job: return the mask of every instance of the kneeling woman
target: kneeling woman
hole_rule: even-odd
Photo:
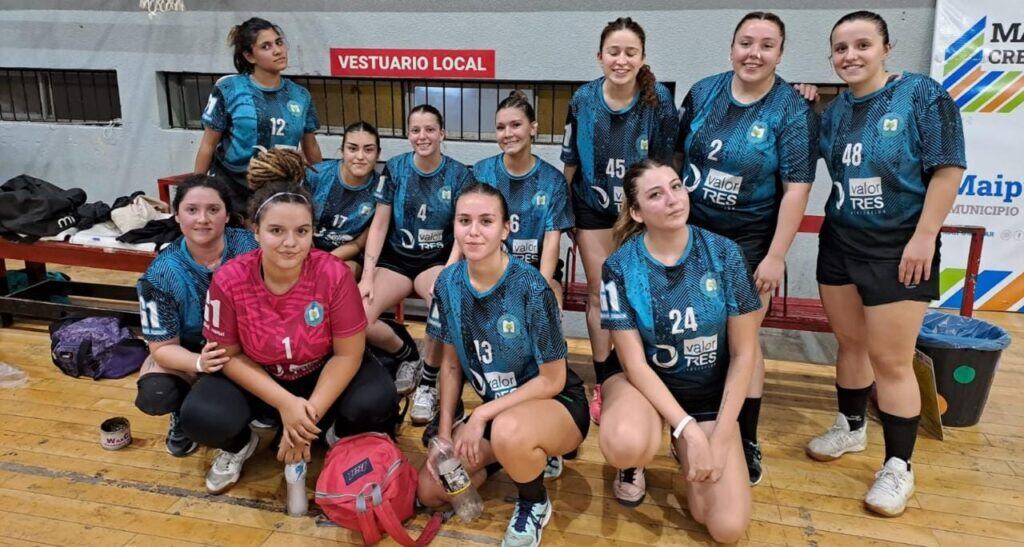
[[[561,329],[560,310],[555,296],[539,270],[505,253],[503,240],[509,236],[509,215],[502,193],[488,185],[475,182],[462,191],[455,208],[455,237],[466,260],[448,266],[438,277],[427,329],[444,346],[441,379],[439,437],[454,441],[456,452],[462,457],[476,486],[486,479],[485,467],[500,463],[518,488],[519,498],[505,536],[506,545],[537,545],[552,508],[542,481],[549,457],[560,456],[576,449],[586,436],[589,426],[586,397],[580,378],[566,366],[567,347]],[[422,504],[436,507],[449,501],[433,470],[426,463],[420,473],[418,496]],[[464,373],[483,401],[468,418],[453,424],[456,405],[461,396]]]
[[[672,428],[672,442],[686,478],[688,507],[695,520],[706,525],[711,536],[718,542],[733,542],[742,537],[751,516],[750,486],[736,419],[748,388],[757,354],[760,299],[749,277],[740,248],[731,240],[687,224],[689,201],[687,190],[672,168],[647,159],[630,168],[624,178],[624,205],[614,231],[620,247],[608,257],[603,269],[601,297],[602,327],[610,330],[626,372],[612,375],[604,382],[600,446],[608,462],[618,469],[641,468],[652,460],[659,448],[664,424]]]
[[[357,286],[348,267],[324,251],[312,250],[313,214],[310,195],[297,186],[275,183],[257,190],[249,209],[260,250],[243,255],[217,271],[210,286],[204,316],[204,336],[224,348],[229,359],[221,373],[202,376],[183,406],[180,419],[187,434],[199,443],[220,449],[206,477],[207,490],[220,493],[238,481],[243,464],[255,451],[259,437],[247,427],[253,418],[262,422],[279,420],[284,429],[277,458],[288,464],[310,459],[310,443],[333,423],[335,437],[370,430],[391,433],[398,400],[392,380],[383,367],[371,361],[362,365],[366,321]]]
[[[216,372],[227,360],[215,343],[204,343],[202,334],[205,297],[214,271],[228,261],[257,247],[251,231],[226,226],[233,212],[229,192],[220,181],[205,175],[193,175],[178,187],[173,203],[173,210],[183,236],[164,249],[150,265],[137,284],[143,336],[149,344],[150,355],[140,372],[136,405],[142,412],[153,416],[170,415],[170,424],[165,443],[168,452],[178,458],[194,452],[198,445],[181,431],[178,412],[200,372]]]

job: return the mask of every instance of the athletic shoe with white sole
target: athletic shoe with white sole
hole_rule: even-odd
[[[413,425],[417,426],[421,426],[429,424],[437,414],[438,404],[438,392],[435,387],[424,385],[419,385],[413,394],[410,412],[410,418]]]
[[[422,373],[423,361],[418,359],[404,361],[400,364],[396,374],[395,381],[396,389],[401,396],[406,396],[416,388]]]
[[[564,459],[560,456],[555,456],[553,457],[549,457],[544,470],[544,479],[554,479],[559,477],[562,473],[564,469]]]
[[[181,428],[179,414],[178,412],[171,412],[169,420],[169,429],[165,441],[165,445],[168,453],[176,457],[184,457],[189,455],[194,452],[198,447],[198,443],[190,439]]]
[[[613,482],[613,492],[616,499],[623,505],[630,507],[635,507],[641,504],[645,498],[646,494],[646,489],[645,472],[643,467],[637,467],[617,470],[617,475]]]
[[[514,511],[502,542],[502,547],[537,547],[541,541],[543,527],[547,524],[551,516],[552,509],[549,499],[539,503],[533,503],[517,499]]]
[[[874,482],[867,494],[864,502],[867,509],[880,515],[888,517],[896,517],[903,514],[910,496],[914,494],[915,486],[914,475],[907,462],[897,457],[890,457],[881,470],[876,473]]]
[[[206,488],[210,494],[219,494],[224,492],[239,480],[244,462],[254,453],[259,443],[259,438],[255,431],[250,431],[250,440],[239,452],[235,453],[219,450],[216,455],[206,476]]]
[[[848,452],[859,452],[865,450],[867,445],[866,433],[867,423],[857,430],[851,432],[846,416],[838,412],[834,425],[825,432],[809,442],[805,450],[810,458],[820,461],[833,461]]]

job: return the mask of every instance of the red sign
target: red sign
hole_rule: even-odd
[[[390,78],[455,79],[493,79],[495,75],[495,50],[442,50],[355,48],[331,48],[331,74],[335,76]]]

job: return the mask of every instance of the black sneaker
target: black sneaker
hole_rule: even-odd
[[[750,486],[756,486],[762,479],[762,455],[758,443],[747,440],[742,440],[745,459],[748,469]]]
[[[439,428],[439,422],[440,414],[439,411],[427,425],[422,436],[422,442],[424,447],[428,447],[431,439],[437,435]],[[456,407],[454,420],[457,421],[462,419],[465,414],[465,410],[463,402],[460,397]]]
[[[198,444],[187,437],[181,429],[178,412],[174,412],[170,414],[170,424],[165,443],[167,451],[173,456],[178,457],[184,457],[196,451]]]

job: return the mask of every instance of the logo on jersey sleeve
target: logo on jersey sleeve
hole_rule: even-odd
[[[711,335],[684,340],[684,357],[687,368],[705,368],[715,365],[717,359],[718,341],[718,335]]]
[[[505,314],[498,318],[497,326],[499,334],[506,339],[513,339],[518,337],[521,335],[522,327],[521,322],[515,315],[509,314]]]
[[[902,133],[905,123],[904,117],[897,113],[890,112],[883,115],[878,123],[878,128],[882,136],[888,138],[896,136]]]
[[[719,291],[720,285],[720,281],[718,275],[713,272],[708,272],[701,280],[701,289],[704,294],[708,296],[713,296]]]
[[[323,307],[318,301],[312,301],[307,307],[304,313],[304,317],[306,324],[310,327],[318,327],[323,321],[325,316]]]
[[[735,206],[742,187],[743,177],[710,168],[702,189],[703,193],[703,199],[722,206]]]
[[[756,143],[763,142],[768,134],[767,125],[761,121],[755,121],[751,126],[747,134],[747,138],[749,142]]]
[[[438,193],[439,199],[444,202],[450,202],[452,198],[452,192],[451,187],[447,186],[443,186]]]
[[[485,375],[487,387],[488,386],[496,399],[509,394],[516,390],[518,386],[515,373],[509,372],[485,371]]]
[[[865,178],[849,178],[849,198],[851,205],[854,210],[866,211],[871,210],[879,210],[884,208],[884,204],[882,188],[882,182],[880,177],[869,177]]]
[[[300,104],[294,100],[290,100],[287,104],[287,108],[289,112],[293,117],[297,117],[301,116],[302,112],[302,108]]]
[[[541,208],[547,207],[549,199],[548,194],[543,191],[538,191],[533,197],[531,201],[534,207]]]
[[[647,153],[649,149],[649,141],[647,135],[641,135],[636,142],[636,147],[639,152],[643,154]]]

